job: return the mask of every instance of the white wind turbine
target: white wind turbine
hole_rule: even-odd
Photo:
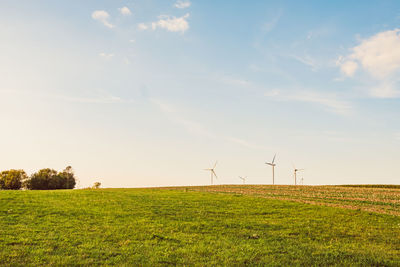
[[[296,186],[297,184],[297,173],[298,171],[302,171],[305,169],[297,169],[293,163],[294,173],[294,181]]]
[[[214,175],[217,180],[217,176],[214,170],[217,164],[217,161],[216,161],[213,168],[207,169],[203,169],[209,171],[210,171],[211,175],[211,185],[213,185],[213,181]]]
[[[273,158],[272,162],[268,163],[270,162],[266,162],[265,164],[272,166],[272,171],[273,185],[274,183],[274,167],[277,165],[273,162],[275,161],[276,153]]]
[[[239,180],[240,178],[243,182],[244,185],[245,183],[245,179],[246,181],[247,176],[245,177],[239,176]]]

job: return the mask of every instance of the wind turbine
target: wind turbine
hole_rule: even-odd
[[[294,173],[294,177],[295,185],[297,185],[297,173],[298,171],[302,171],[305,169],[297,169],[293,163]]]
[[[217,164],[217,161],[216,161],[213,168],[207,169],[205,169],[203,170],[210,171],[211,175],[211,185],[213,185],[213,176],[214,178],[214,175],[217,180],[217,176],[214,170]]]
[[[245,177],[239,176],[239,180],[240,178],[243,182],[244,185],[245,183],[245,179],[246,181],[247,176]]]
[[[273,185],[274,183],[274,167],[277,165],[273,162],[275,161],[276,154],[275,154],[271,163],[267,162],[265,164],[272,166],[272,171]]]

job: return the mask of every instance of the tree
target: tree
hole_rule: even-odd
[[[30,189],[37,190],[41,190],[56,189],[53,187],[57,187],[55,181],[50,181],[55,179],[53,178],[57,175],[57,171],[47,168],[46,169],[42,169],[35,173],[31,175],[31,176],[27,183],[27,188]]]
[[[63,183],[63,188],[68,189],[72,189],[75,187],[76,183],[76,181],[73,170],[71,166],[67,166],[63,171],[58,174],[62,179]]]
[[[30,178],[26,184],[28,189],[39,190],[43,190],[66,189],[74,189],[76,182],[72,168],[69,166],[61,172],[56,172],[58,171],[49,168],[40,170],[36,173],[32,174]]]
[[[101,183],[99,182],[95,182],[93,186],[93,189],[99,189],[101,185]]]
[[[21,170],[12,170],[14,169],[10,170],[4,171],[0,173],[0,186],[2,189],[17,190],[21,189],[21,188],[23,184],[27,178],[25,171]]]

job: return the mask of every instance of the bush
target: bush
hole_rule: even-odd
[[[9,171],[4,171],[0,173],[0,188],[2,189],[17,190],[21,189],[22,185],[26,181],[27,177],[25,171],[21,170],[7,170]]]
[[[101,183],[99,182],[95,182],[92,188],[95,189],[99,189],[101,185]]]
[[[65,189],[74,189],[76,182],[72,168],[69,165],[66,169],[61,172],[58,172],[54,170],[49,168],[40,170],[36,173],[32,174],[29,180],[27,181],[26,186],[28,189],[37,190],[42,190]]]

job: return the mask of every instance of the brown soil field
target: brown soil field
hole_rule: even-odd
[[[400,216],[400,188],[391,188],[338,186],[301,186],[279,185],[216,185],[214,186],[202,186],[180,187],[168,187],[164,189],[222,193],[238,194],[255,196],[263,198],[285,200],[320,205],[330,206],[374,212]]]

